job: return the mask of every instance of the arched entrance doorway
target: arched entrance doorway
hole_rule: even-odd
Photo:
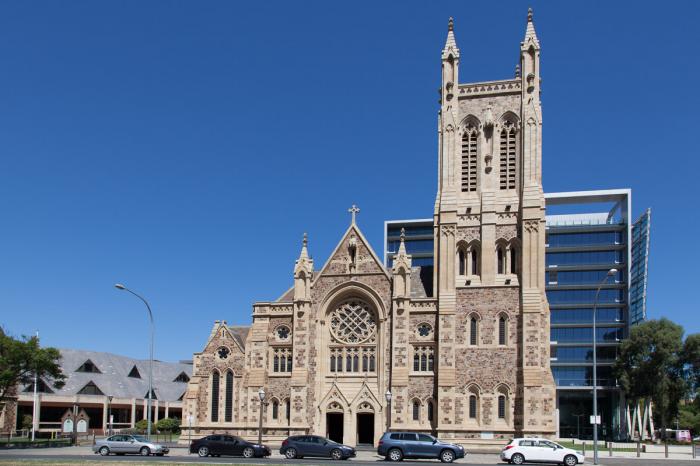
[[[328,406],[326,414],[326,437],[339,443],[343,443],[344,429],[344,413],[342,407],[337,402],[333,402]]]
[[[374,437],[375,415],[372,407],[369,403],[365,402],[358,406],[356,423],[357,433],[357,445],[374,445]]]

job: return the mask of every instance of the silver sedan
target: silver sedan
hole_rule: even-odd
[[[103,456],[107,456],[112,453],[117,455],[130,454],[139,454],[143,456],[148,456],[152,454],[159,456],[163,456],[169,452],[168,448],[162,445],[154,443],[142,436],[133,435],[117,434],[101,440],[97,440],[92,449],[94,453],[98,453]]]

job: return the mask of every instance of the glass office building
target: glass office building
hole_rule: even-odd
[[[643,290],[644,303],[646,295],[646,267],[649,245],[649,218],[643,216],[636,223],[634,241],[630,222],[631,190],[608,190],[545,194],[547,206],[546,227],[546,291],[551,311],[551,365],[557,388],[557,402],[559,422],[559,437],[590,438],[593,432],[588,418],[592,413],[592,358],[593,340],[592,317],[597,288],[612,267],[618,271],[602,286],[596,308],[596,344],[598,367],[597,373],[599,406],[603,424],[600,433],[602,438],[616,439],[625,437],[624,416],[625,399],[612,375],[612,365],[617,356],[620,343],[628,334],[630,324],[643,320],[644,314],[633,320],[630,316],[630,285]],[[433,219],[385,222],[385,264],[390,267],[393,254],[397,252],[401,228],[405,229],[406,249],[422,267],[431,267],[433,256]],[[630,258],[637,264],[643,262],[644,273],[630,273]],[[630,277],[639,278],[641,284],[630,283]]]
[[[632,230],[632,256],[630,276],[630,324],[632,325],[646,320],[646,297],[650,235],[651,209],[647,209],[634,224]]]

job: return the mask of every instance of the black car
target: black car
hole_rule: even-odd
[[[239,455],[248,458],[269,456],[272,452],[267,446],[249,442],[239,437],[228,435],[209,435],[209,436],[193,441],[190,447],[190,453],[197,453],[200,457],[230,455]]]
[[[280,453],[289,459],[302,458],[306,456],[313,457],[329,457],[335,460],[346,459],[357,456],[354,448],[344,445],[323,437],[311,435],[303,435],[301,436],[291,436],[284,440],[280,449]]]

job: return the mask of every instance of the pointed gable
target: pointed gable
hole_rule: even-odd
[[[134,365],[128,375],[128,377],[141,379],[141,376],[136,365]]]
[[[97,366],[89,359],[87,359],[81,366],[76,369],[76,372],[89,373],[101,373],[101,372]]]
[[[104,394],[100,388],[92,381],[90,381],[82,387],[77,393],[79,394],[86,395],[104,395]]]
[[[368,274],[379,273],[384,274],[388,279],[388,274],[381,261],[368,242],[356,224],[351,224],[316,278],[323,275],[362,274]]]

